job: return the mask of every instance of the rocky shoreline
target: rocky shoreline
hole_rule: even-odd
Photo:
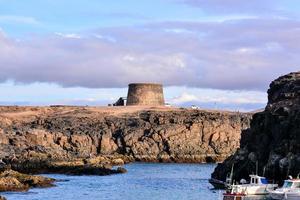
[[[78,175],[109,175],[121,173],[126,173],[126,169],[119,167],[126,163],[137,161],[150,162],[179,162],[194,163],[217,162],[222,161],[234,152],[239,146],[240,132],[249,127],[252,113],[242,113],[234,112],[160,108],[142,108],[138,107],[122,108],[69,107],[65,106],[35,107],[24,107],[12,106],[10,107],[0,107],[0,158],[7,169],[29,174],[35,174],[56,173]]]
[[[281,181],[289,175],[297,176],[300,171],[300,136],[300,72],[295,72],[281,77],[272,82],[268,91],[268,103],[264,111],[259,113],[245,113],[213,111],[178,109],[162,109],[155,108],[139,109],[135,108],[131,111],[119,109],[103,109],[91,107],[67,107],[63,106],[41,107],[0,107],[0,158],[2,162],[2,170],[0,176],[0,191],[23,191],[33,187],[52,186],[55,180],[37,176],[26,175],[21,173],[58,173],[78,175],[108,175],[122,173],[126,173],[126,169],[113,166],[121,166],[125,163],[137,161],[152,162],[186,162],[193,163],[216,162],[225,161],[220,163],[212,174],[212,178],[224,181],[234,164],[234,179],[248,178],[248,175],[256,171],[256,163],[259,163],[258,173],[276,181]],[[9,185],[5,188],[5,183],[15,184],[15,188]]]
[[[0,192],[27,192],[30,188],[34,188],[38,187],[41,188],[50,187],[54,186],[56,180],[54,179],[41,176],[33,175],[28,174],[45,174],[49,173],[75,175],[96,175],[101,176],[124,173],[128,172],[125,168],[121,167],[126,163],[130,162],[130,158],[123,156],[119,156],[117,159],[117,156],[112,157],[102,156],[97,157],[64,161],[59,161],[43,160],[35,158],[30,160],[15,159],[10,159],[4,158],[0,165]],[[5,200],[5,198],[0,196],[0,200]]]
[[[125,173],[126,169],[122,168],[123,165],[131,161],[129,158],[123,156],[115,157],[98,156],[91,158],[83,158],[85,159],[80,158],[69,160],[64,160],[57,161],[38,158],[29,159],[23,160],[25,159],[3,159],[6,167],[23,173],[36,174],[41,174],[54,173],[58,174],[81,175],[108,175],[121,173]]]
[[[241,139],[241,147],[231,156],[222,163],[218,165],[213,174],[212,173],[212,178],[225,181],[224,180],[234,164],[234,180],[247,179],[249,174],[256,171],[256,163],[258,163],[258,169],[259,175],[263,175],[272,180],[278,182],[282,182],[289,174],[296,178],[300,172],[300,72],[295,72],[278,78],[272,82],[268,91],[268,103],[264,111],[254,115],[249,129],[243,131]]]
[[[6,170],[0,173],[0,192],[5,192],[9,191],[14,192],[18,191],[23,192],[27,191],[31,188],[36,187],[42,188],[55,186],[54,185],[55,179],[34,175],[29,175],[17,172],[18,171],[10,170]]]
[[[12,173],[38,174],[45,173],[57,173],[79,175],[108,175],[122,173],[126,173],[126,169],[119,167],[126,163],[137,161],[152,162],[186,162],[191,163],[220,162],[233,153],[239,146],[240,131],[249,127],[252,113],[242,113],[234,112],[160,108],[137,108],[133,107],[127,108],[107,108],[55,106],[47,107],[24,107],[12,106],[10,107],[0,107],[0,158],[5,169]],[[26,188],[33,187],[26,184]]]
[[[0,107],[0,158],[8,157],[14,155],[17,159],[28,160],[36,158],[43,160],[73,160],[79,158],[87,158],[102,155],[112,156],[121,155],[131,158],[135,161],[154,162],[221,162],[230,155],[239,147],[240,135],[241,131],[249,127],[252,113],[245,113],[218,111],[190,110],[186,109],[148,108],[143,109],[131,108],[110,108],[106,109],[90,107],[73,107],[55,106],[53,107]]]

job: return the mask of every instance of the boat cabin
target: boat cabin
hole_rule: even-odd
[[[284,183],[283,188],[292,188],[290,189],[295,188],[300,188],[300,179],[292,179],[290,180],[285,180]]]
[[[223,200],[243,200],[247,197],[249,197],[252,195],[266,195],[268,194],[268,190],[273,190],[279,186],[276,184],[269,184],[267,178],[256,175],[250,175],[250,182],[245,184],[233,185],[230,186],[230,192],[229,190],[225,193],[223,195]]]
[[[255,185],[268,184],[268,180],[264,177],[261,177],[257,175],[250,175],[250,183],[251,185]]]

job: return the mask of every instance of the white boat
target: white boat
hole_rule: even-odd
[[[272,199],[279,200],[299,200],[300,198],[300,179],[291,179],[289,180],[285,180],[284,183],[283,187],[277,189],[269,192]]]
[[[269,184],[267,178],[256,175],[250,175],[250,183],[244,184],[235,185],[231,185],[230,190],[223,194],[223,199],[226,200],[242,200],[247,199],[247,197],[255,195],[256,196],[264,196],[268,195],[270,190],[274,190],[279,186],[276,184]]]

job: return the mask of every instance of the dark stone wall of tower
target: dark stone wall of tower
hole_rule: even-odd
[[[130,106],[164,106],[165,104],[163,90],[163,86],[159,84],[140,83],[137,83],[133,84],[129,84],[128,94],[127,99],[127,105]]]

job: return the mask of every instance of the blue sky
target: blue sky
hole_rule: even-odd
[[[157,0],[135,1],[137,0],[113,1],[105,0],[101,1],[91,0],[88,3],[82,0],[78,1],[64,0],[65,1],[51,0],[46,0],[40,1],[36,0],[22,1],[14,0],[12,1],[0,1],[1,3],[0,13],[8,18],[8,20],[2,20],[2,26],[10,35],[21,36],[24,34],[46,34],[50,32],[64,32],[90,30],[99,28],[140,25],[140,24],[171,20],[192,20],[207,17],[196,8],[184,4],[172,3],[166,0],[161,1]]]
[[[131,82],[157,82],[165,84],[166,101],[179,106],[187,106],[194,104],[207,108],[239,110],[254,110],[264,107],[267,101],[266,91],[271,80],[289,72],[299,70],[300,36],[300,22],[299,18],[300,4],[295,0],[255,0],[251,1],[231,0],[134,0],[111,1],[55,0],[28,0],[24,1],[14,0],[0,0],[0,92],[0,104],[39,105],[59,104],[94,105],[103,105],[112,102],[120,96],[126,96],[126,85]]]

